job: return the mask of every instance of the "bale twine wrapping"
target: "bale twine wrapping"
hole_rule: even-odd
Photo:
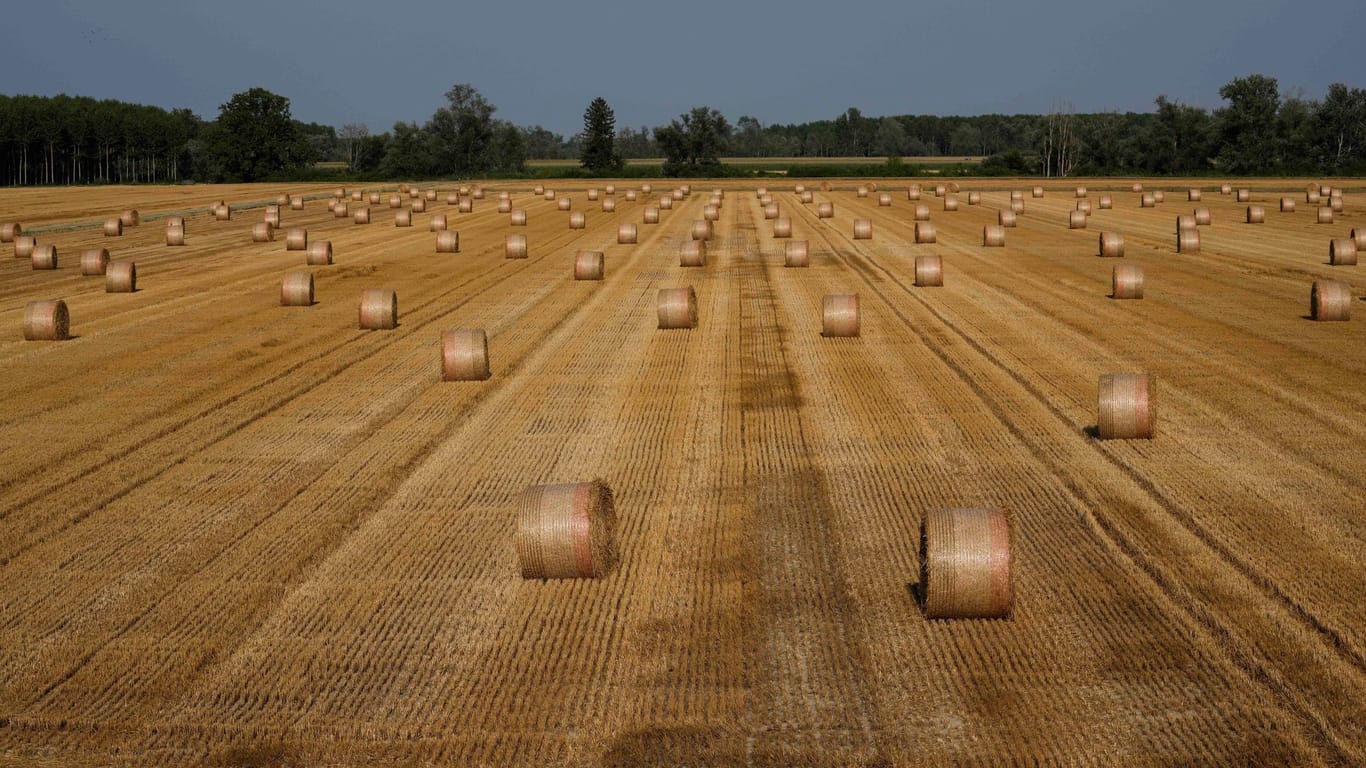
[[[915,243],[920,244],[925,244],[937,242],[936,230],[933,222],[925,221],[917,221],[914,225],[914,235]]]
[[[1142,193],[1144,189],[1143,183],[1136,182],[1131,185],[1131,191],[1135,193]]]
[[[340,204],[333,209],[334,218],[342,219],[347,218],[351,215],[348,205]]]
[[[658,329],[691,329],[697,326],[697,304],[695,290],[691,286],[683,288],[664,288],[659,290],[657,296]]]
[[[673,206],[673,198],[668,195],[662,195],[658,201],[658,207],[662,210],[672,210]]]
[[[167,246],[185,246],[185,230],[183,226],[173,226],[167,228],[165,236]]]
[[[916,256],[914,264],[915,272],[914,284],[919,287],[943,287],[943,274],[942,257],[935,255]]]
[[[1176,222],[1176,231],[1179,232],[1184,229],[1194,228],[1196,225],[1196,219],[1194,215],[1184,215],[1178,215]]]
[[[14,241],[15,237],[22,235],[22,225],[15,222],[0,224],[0,243],[10,243]]]
[[[706,262],[706,240],[687,240],[680,245],[679,260],[681,267],[704,267]]]
[[[398,327],[398,305],[396,293],[389,289],[363,289],[359,309],[359,330],[388,330]]]
[[[1016,214],[1012,211],[1004,209],[998,211],[998,225],[1004,227],[1011,228],[1016,227],[1017,219]]]
[[[15,258],[30,259],[36,246],[36,236],[19,234],[15,236],[13,241],[14,245],[14,254]]]
[[[1310,303],[1310,315],[1314,321],[1348,321],[1350,317],[1350,308],[1352,301],[1350,284],[1341,281],[1319,280],[1312,284]]]
[[[855,240],[866,240],[872,238],[872,223],[870,219],[862,218],[854,220],[854,229],[853,236]]]
[[[989,224],[984,226],[983,231],[983,247],[1004,247],[1005,243],[1005,229],[998,224],[994,225]]]
[[[460,245],[459,232],[455,230],[442,230],[437,232],[436,245],[436,253],[458,253],[460,249]]]
[[[562,211],[570,211],[572,207],[572,202],[570,197],[567,196],[557,199],[557,210]]]
[[[1099,380],[1098,419],[1098,435],[1100,439],[1151,439],[1154,433],[1156,416],[1156,377],[1150,374],[1103,374]]]
[[[646,206],[643,210],[642,218],[644,224],[657,224],[659,221],[659,208],[654,206]]]
[[[1144,271],[1142,265],[1128,264],[1121,264],[1114,267],[1112,271],[1112,291],[1111,298],[1116,299],[1143,299],[1143,287]]]
[[[1154,195],[1150,193],[1144,193],[1140,199],[1140,206],[1143,208],[1154,208],[1156,203]]]
[[[1250,201],[1250,190],[1246,188],[1238,188],[1236,195],[1236,201],[1240,203],[1245,203]]]
[[[526,226],[527,220],[527,215],[525,209],[515,209],[510,211],[510,226]]]
[[[47,244],[35,246],[31,255],[31,266],[33,270],[54,270],[58,268],[58,255],[55,245]]]
[[[108,264],[105,274],[106,280],[105,289],[107,293],[131,293],[136,291],[137,276],[135,262],[126,261],[114,261]]]
[[[484,329],[456,329],[443,331],[441,342],[442,365],[442,380],[447,382],[456,381],[478,381],[487,380],[491,374],[488,356],[487,336]]]
[[[1099,197],[1097,203],[1098,209],[1103,210],[1113,209],[1113,199],[1111,195],[1105,194]]]
[[[1193,214],[1194,221],[1197,226],[1207,226],[1211,224],[1212,219],[1210,210],[1205,207],[1199,207],[1194,209]]]
[[[1100,257],[1109,258],[1119,258],[1124,256],[1124,239],[1122,234],[1117,232],[1102,231],[1099,236],[1098,252]]]
[[[286,246],[286,251],[304,250],[308,250],[308,234],[306,228],[292,228],[287,231]]]
[[[121,212],[119,217],[124,227],[137,227],[140,223],[140,216],[138,211],[134,209],[126,209]]]
[[[1355,239],[1349,238],[1332,238],[1330,242],[1329,253],[1330,265],[1337,266],[1355,266],[1358,262],[1358,252]],[[38,254],[35,252],[35,260]]]
[[[717,206],[713,205],[705,205],[702,212],[704,220],[709,221],[715,221],[719,220],[719,210]]]
[[[310,244],[306,258],[306,265],[319,266],[331,265],[333,262],[333,254],[331,241],[315,241]]]
[[[582,212],[572,212],[569,218],[569,228],[572,230],[580,230],[586,228],[586,215]]]
[[[446,214],[433,214],[429,221],[429,231],[436,232],[446,231],[448,228],[448,220]]]
[[[369,224],[371,220],[371,209],[367,207],[363,207],[356,210],[353,215],[353,220],[354,224]]]
[[[929,221],[931,213],[928,204],[918,204],[914,206],[913,213],[913,221]]]
[[[593,482],[532,486],[525,491],[520,500],[515,546],[520,570],[524,579],[553,579],[602,578],[610,572],[616,561],[614,531],[616,523],[611,489],[600,479]]]
[[[1044,189],[1040,186],[1035,186],[1032,190],[1032,198],[1042,198],[1044,195]]]
[[[80,257],[80,271],[83,276],[100,276],[106,274],[110,259],[109,250],[102,248],[82,250]]]
[[[878,194],[878,203],[879,207],[890,207],[892,203],[892,196],[888,193],[884,192]]]
[[[1316,220],[1318,224],[1331,224],[1334,220],[1334,213],[1331,207],[1327,206],[1322,206],[1317,209],[1317,216]]]
[[[574,280],[596,281],[604,279],[605,269],[605,254],[600,251],[593,251],[581,250],[576,253],[574,268]]]
[[[523,259],[528,257],[528,252],[527,239],[526,234],[506,234],[505,241],[505,258],[512,259]]]
[[[832,202],[821,202],[817,208],[817,217],[823,219],[828,218],[832,218],[834,214],[834,207]]]
[[[1025,209],[1025,204],[1023,200],[1014,200],[1010,202],[1009,208],[1012,212],[1018,214],[1023,213]]]
[[[692,240],[710,240],[712,236],[712,227],[709,221],[703,219],[701,220],[694,220],[690,229],[690,236]]]
[[[988,619],[1009,618],[1013,610],[1013,585],[1011,571],[1011,528],[1007,518],[1000,510],[978,509],[932,509],[927,511],[921,526],[921,594],[925,616],[930,619]]]
[[[1220,193],[1226,195],[1231,193],[1232,191],[1231,185],[1227,183],[1222,183],[1220,189]]]
[[[311,306],[314,302],[314,278],[312,272],[302,271],[291,271],[284,275],[281,287],[280,300],[281,306],[291,307],[296,306]]]
[[[981,196],[980,192],[972,191],[968,193],[967,198],[968,205],[973,206],[979,205],[981,201]]]
[[[1069,213],[1069,229],[1082,229],[1087,227],[1087,215],[1084,211],[1074,210]]]
[[[69,314],[67,306],[63,300],[29,301],[25,306],[23,325],[24,340],[32,341],[61,341],[69,338]]]
[[[253,232],[252,234],[253,242],[270,242],[274,240],[274,227],[270,224],[266,222],[259,222],[253,226]]]
[[[778,204],[770,203],[763,207],[763,216],[765,220],[773,220],[778,218],[780,212]]]
[[[774,220],[773,233],[773,238],[790,238],[792,235],[792,223],[790,218],[786,217],[780,217]]]
[[[1075,210],[1083,213],[1089,216],[1092,212],[1092,205],[1090,201],[1086,199],[1076,201]]]
[[[1177,253],[1195,253],[1200,251],[1200,234],[1198,229],[1193,228],[1179,230],[1177,234]]]
[[[633,223],[623,223],[619,225],[617,232],[617,244],[637,244],[637,226]]]
[[[601,201],[600,208],[602,212],[614,212],[616,208],[616,203],[614,198],[606,197]]]
[[[856,337],[860,335],[860,319],[858,294],[826,294],[822,300],[822,337]]]
[[[809,244],[807,240],[794,240],[784,244],[784,267],[789,268],[804,268],[809,266]]]
[[[1265,222],[1265,209],[1259,205],[1248,205],[1246,211],[1246,223],[1251,224],[1260,224]]]
[[[117,217],[113,217],[104,221],[103,226],[103,233],[105,237],[117,237],[122,235],[123,231],[123,225],[121,220]]]
[[[426,207],[425,200],[419,198],[412,203],[410,211],[416,213],[426,213]]]
[[[1202,196],[1201,190],[1197,188],[1190,188],[1188,191],[1188,201],[1193,202],[1197,202],[1201,200]]]

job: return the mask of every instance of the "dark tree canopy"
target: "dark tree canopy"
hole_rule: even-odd
[[[220,107],[220,114],[206,141],[206,151],[223,180],[249,182],[262,180],[282,171],[304,167],[317,160],[315,153],[291,115],[289,99],[262,88],[253,88],[235,95]]]
[[[603,97],[597,97],[590,104],[584,114],[583,144],[580,159],[582,167],[593,172],[603,172],[617,169],[622,166],[622,160],[614,148],[615,130],[615,114]]]
[[[725,117],[717,110],[699,105],[667,125],[655,129],[655,137],[664,156],[663,173],[670,176],[704,173],[720,165],[719,158],[729,144],[731,128]]]

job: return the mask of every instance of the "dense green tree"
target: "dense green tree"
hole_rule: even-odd
[[[391,134],[387,142],[380,170],[386,177],[396,179],[415,179],[428,177],[434,174],[433,158],[436,153],[431,145],[431,137],[415,123],[401,121],[394,124]]]
[[[670,125],[655,128],[655,138],[664,156],[663,172],[669,176],[705,174],[718,168],[720,164],[719,158],[727,146],[731,131],[729,123],[719,111],[703,106],[699,106],[671,121]]]
[[[1264,173],[1274,168],[1278,160],[1276,128],[1276,117],[1280,102],[1276,79],[1260,75],[1251,75],[1244,78],[1236,78],[1219,89],[1220,96],[1230,102],[1228,107],[1219,110],[1216,116],[1220,138],[1218,157],[1221,169],[1234,174],[1249,174]]]
[[[603,97],[597,97],[588,105],[583,117],[584,130],[580,158],[581,166],[591,172],[601,173],[619,169],[622,164],[622,157],[615,151],[614,142],[616,133],[614,112]]]
[[[489,148],[494,136],[493,113],[497,110],[471,84],[460,83],[453,86],[446,93],[447,104],[436,111],[424,128],[429,137],[433,155],[431,165],[433,172],[440,175],[466,175],[486,172],[493,169],[494,163],[489,154]]]
[[[1327,95],[1317,110],[1314,119],[1318,159],[1326,169],[1339,173],[1353,167],[1360,168],[1366,164],[1366,90],[1359,88],[1351,88],[1341,83],[1335,83],[1329,86]]]
[[[236,94],[221,106],[216,127],[205,147],[225,181],[246,182],[262,180],[278,172],[304,167],[312,162],[313,153],[291,115],[289,99],[258,87]]]

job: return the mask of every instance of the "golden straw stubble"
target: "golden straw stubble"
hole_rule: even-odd
[[[822,337],[858,337],[860,333],[860,314],[858,293],[852,294],[827,294],[822,297]]]
[[[692,329],[697,327],[698,314],[696,294],[692,286],[680,288],[660,288],[657,295],[658,329]]]
[[[1002,511],[993,509],[929,509],[922,521],[920,543],[920,593],[926,617],[932,619],[1000,619],[1011,617],[1014,605],[1011,528],[1010,521]]]
[[[23,321],[23,335],[25,340],[34,341],[59,341],[68,339],[70,323],[68,308],[63,300],[29,301],[25,306]]]
[[[1311,289],[1310,306],[1310,317],[1316,321],[1348,321],[1350,317],[1350,309],[1352,301],[1351,288],[1349,284],[1341,281],[1321,280],[1314,282]]]
[[[1156,417],[1156,377],[1150,374],[1102,374],[1099,379],[1098,414],[1097,435],[1101,440],[1120,439],[1150,439],[1154,436]]]
[[[314,278],[311,272],[303,271],[292,271],[285,274],[282,281],[280,299],[281,306],[311,306],[314,302]]]
[[[105,289],[107,293],[134,293],[137,288],[137,275],[135,262],[123,260],[110,262],[105,271],[106,281]]]
[[[388,330],[398,327],[398,303],[395,291],[388,289],[363,289],[360,302],[358,324],[360,330]]]
[[[597,251],[580,250],[576,254],[574,268],[574,280],[594,281],[604,279],[605,269],[605,257],[603,252]]]
[[[609,574],[616,562],[615,529],[616,525],[613,494],[609,486],[601,480],[587,482],[530,486],[520,497],[515,547],[522,578],[529,579],[601,578]]]
[[[442,381],[472,381],[485,380],[491,377],[488,353],[487,335],[484,329],[452,329],[442,333]]]

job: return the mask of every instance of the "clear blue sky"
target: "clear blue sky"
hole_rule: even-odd
[[[800,0],[782,3],[700,0],[518,2],[410,0],[406,2],[204,2],[23,0],[5,7],[5,35],[0,47],[0,93],[73,94],[191,109],[209,119],[233,93],[258,85],[290,97],[296,118],[330,125],[363,121],[374,131],[387,130],[395,120],[426,121],[453,82],[472,82],[498,109],[497,116],[523,125],[540,124],[565,135],[580,130],[582,111],[599,94],[615,108],[619,126],[659,125],[696,104],[717,107],[733,121],[747,113],[767,124],[831,118],[853,105],[866,115],[1045,112],[1054,100],[1070,100],[1078,111],[1149,111],[1157,94],[1206,107],[1219,106],[1218,87],[1234,77],[1259,72],[1279,79],[1283,95],[1298,89],[1317,99],[1333,81],[1366,86],[1362,49],[1366,25],[1366,0],[1204,2],[1200,0],[964,1]]]

